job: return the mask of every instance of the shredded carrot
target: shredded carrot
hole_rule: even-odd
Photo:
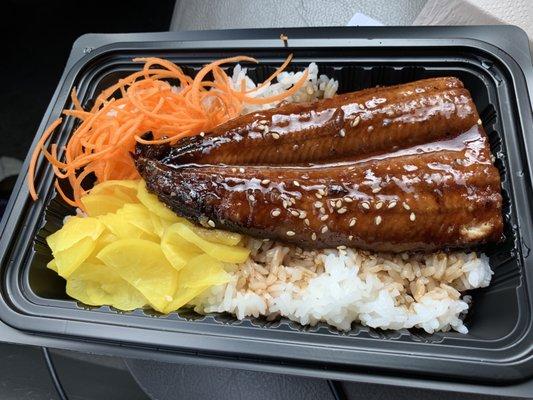
[[[74,86],[71,92],[71,100],[73,103],[75,110],[79,111],[83,111],[83,108],[80,103],[77,96],[77,92],[75,87]]]
[[[268,97],[256,97],[259,91],[270,84],[285,69],[292,59],[291,54],[267,80],[248,91],[243,80],[238,88],[234,88],[229,77],[221,66],[228,63],[249,62],[257,63],[256,59],[244,55],[218,60],[204,66],[193,78],[185,74],[181,68],[170,61],[153,57],[136,58],[132,61],[145,63],[142,70],[133,73],[101,92],[90,109],[84,109],[80,103],[75,87],[71,93],[72,108],[63,111],[64,116],[76,118],[81,122],[71,135],[66,146],[60,149],[57,144],[52,142],[49,152],[45,145],[55,130],[62,122],[61,117],[53,122],[42,135],[31,157],[28,173],[28,187],[31,196],[35,201],[38,197],[35,185],[35,173],[40,154],[51,164],[57,179],[68,180],[72,194],[69,198],[57,180],[54,185],[62,198],[69,204],[84,209],[80,199],[87,191],[84,181],[93,173],[96,177],[97,182],[116,179],[134,179],[138,177],[131,155],[137,142],[148,144],[174,143],[182,138],[208,132],[218,125],[238,116],[246,105],[275,104],[296,93],[307,81],[308,73],[306,69],[301,78],[289,89],[280,94]],[[142,135],[150,130],[154,136],[152,140],[143,139]],[[213,76],[212,80],[205,80],[208,75]],[[63,151],[63,157],[58,153],[59,149]],[[173,86],[172,81],[180,86]]]
[[[63,119],[59,118],[52,123],[45,131],[39,141],[34,152],[31,157],[28,172],[28,184],[29,192],[33,200],[37,200],[38,196],[36,192],[35,185],[35,170],[39,155],[43,148],[46,141],[52,134],[57,127],[61,124],[62,120]]]

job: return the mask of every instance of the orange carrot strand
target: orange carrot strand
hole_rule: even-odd
[[[66,203],[84,209],[80,199],[86,192],[82,185],[87,176],[94,172],[98,182],[115,179],[133,179],[139,177],[131,156],[136,143],[149,144],[174,143],[183,138],[212,130],[218,125],[238,116],[246,105],[276,104],[300,90],[307,80],[307,70],[291,88],[277,95],[266,97],[252,97],[253,93],[268,85],[284,71],[292,58],[290,54],[280,67],[262,83],[253,89],[247,91],[245,81],[239,82],[236,88],[222,66],[226,64],[240,62],[258,62],[253,58],[246,56],[238,56],[217,60],[206,65],[193,78],[186,75],[180,67],[170,61],[153,57],[137,58],[132,61],[145,63],[141,70],[132,73],[100,93],[90,109],[83,109],[75,88],[71,92],[72,108],[63,111],[64,115],[82,121],[72,133],[63,151],[62,160],[58,156],[58,144],[52,143],[49,152],[45,145],[54,131],[61,123],[61,118],[53,122],[40,139],[31,157],[28,172],[28,189],[33,200],[38,198],[35,186],[35,173],[40,154],[51,164],[55,176],[68,182],[72,190],[73,198],[66,197],[57,180],[54,185]],[[148,131],[153,132],[153,140],[146,140],[141,137]],[[205,79],[211,72],[213,80]],[[179,87],[172,86],[172,82],[179,83]],[[116,98],[118,92],[122,97]]]

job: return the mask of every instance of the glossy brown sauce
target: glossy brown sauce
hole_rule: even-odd
[[[336,160],[346,157],[360,157],[365,154],[388,151],[392,148],[409,147],[418,143],[424,143],[466,131],[477,122],[478,116],[470,97],[459,81],[453,78],[439,78],[400,86],[393,90],[378,89],[353,93],[311,103],[289,104],[279,108],[255,113],[236,118],[201,137],[188,138],[178,142],[165,159],[165,163],[182,165],[188,163],[250,165],[277,165]]]
[[[291,105],[238,118],[214,132],[179,143],[159,160],[142,159],[143,149],[139,152],[137,164],[148,185],[170,208],[194,221],[256,236],[295,243],[303,247],[330,247],[344,245],[383,251],[428,250],[450,246],[454,247],[500,239],[502,227],[499,173],[492,164],[488,141],[471,98],[459,81],[445,78],[427,83],[411,84],[387,90],[382,88],[346,95],[311,105]]]
[[[395,158],[433,153],[444,150],[460,152],[464,152],[466,162],[470,163],[475,161],[491,163],[486,159],[487,155],[487,139],[485,134],[480,126],[476,124],[466,131],[454,137],[437,140],[433,142],[420,144],[405,148],[394,148],[389,152],[377,152],[359,157],[347,157],[338,160],[332,163],[309,163],[308,165],[313,167],[320,168],[331,166],[338,166],[356,163],[365,163],[374,161],[391,159]],[[406,165],[406,170],[409,171],[410,166]]]

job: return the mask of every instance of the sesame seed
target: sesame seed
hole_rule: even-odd
[[[289,200],[293,205],[296,204],[296,199],[291,197],[290,199],[289,197]]]
[[[255,197],[253,195],[249,195],[248,197],[250,201],[253,201],[251,202],[255,201]]]
[[[376,203],[375,206],[376,209],[381,209],[382,205],[383,207],[383,202],[380,201]]]
[[[287,208],[290,204],[285,200],[283,200],[282,204],[284,208]]]
[[[316,209],[323,207],[323,203],[319,201],[316,201],[314,204],[315,208],[318,208]]]
[[[294,180],[293,183],[295,186],[299,187],[300,185],[300,183],[298,181]]]
[[[381,191],[381,187],[377,187],[373,189],[372,192],[373,193],[377,193]]]
[[[318,199],[322,199],[323,196],[319,193],[315,193],[315,195]]]
[[[329,217],[329,215],[324,215],[320,217],[321,222],[322,221],[326,221]]]
[[[394,208],[397,204],[397,202],[395,201],[391,201],[393,202],[389,203],[388,208],[390,209]]]
[[[266,127],[265,126],[260,124],[258,126],[257,124],[257,128],[260,130],[262,130]]]
[[[341,137],[345,137],[346,133],[345,129],[341,129],[339,132],[339,134]]]
[[[326,193],[323,189],[319,189],[318,192],[320,194],[323,196],[327,195],[326,194]]]
[[[370,209],[370,207],[369,203],[365,202],[361,203],[362,207],[368,210]]]
[[[294,236],[295,234],[295,232],[293,231],[287,231],[286,234],[288,236]]]
[[[477,122],[478,125],[482,125],[482,123],[481,119],[478,119]]]
[[[305,211],[300,211],[299,216],[300,219],[302,219],[306,218],[307,214]]]
[[[266,134],[269,132],[269,127],[268,126],[264,126],[263,130],[265,135]]]
[[[347,212],[347,208],[345,207],[343,207],[339,209],[338,208],[337,213],[342,214],[346,213]]]
[[[350,235],[348,238],[350,241],[353,240],[353,235]]]
[[[279,216],[281,214],[281,210],[276,208],[277,209],[274,209],[271,213],[272,216],[275,217]]]
[[[268,122],[269,121],[262,119],[264,120],[260,120],[259,123],[262,124],[267,124]]]
[[[328,227],[324,225],[321,229],[321,233],[323,234],[327,232],[328,231]]]
[[[382,217],[378,215],[378,216],[375,217],[375,224],[378,225],[381,223],[382,219]]]
[[[310,223],[309,219],[305,218],[304,221],[304,222],[308,227],[310,224]]]
[[[266,185],[268,185],[271,181],[268,179],[263,179],[261,182],[261,184]]]
[[[360,123],[361,119],[361,117],[360,116],[356,116],[351,122],[351,124],[350,122],[351,127],[355,127]]]
[[[346,250],[347,247],[343,245],[341,245],[336,247],[338,248],[336,249],[341,250]]]
[[[353,198],[347,196],[343,198],[344,201],[348,203],[352,203],[354,201]]]
[[[365,107],[361,102],[359,105],[360,110],[361,109],[365,109]]]
[[[374,130],[373,126],[369,126],[367,130],[369,131],[367,132],[372,132]]]
[[[205,137],[205,132],[200,132],[200,134],[198,134],[202,137]]]
[[[318,210],[323,214],[326,212],[326,211],[324,207],[322,207]]]
[[[212,220],[208,220],[208,224],[209,226],[214,228],[216,226],[214,221]]]
[[[280,136],[278,133],[274,132],[273,134],[272,132],[272,137],[277,140],[278,138],[279,140]]]
[[[299,211],[293,210],[291,210],[291,214],[294,216],[298,217],[299,215]]]
[[[311,239],[314,241],[318,240],[317,239],[317,237],[316,233],[313,232],[311,236]]]
[[[231,168],[231,170],[234,174],[237,170],[236,168]]]
[[[405,202],[401,205],[403,205],[404,209],[409,210],[410,210],[410,206],[406,203]]]
[[[242,173],[246,172],[245,171],[244,168],[240,167],[242,168],[239,168],[239,172]]]
[[[356,221],[356,218],[351,218],[349,223],[349,227],[353,227],[356,223],[357,219]]]
[[[337,200],[335,204],[335,207],[338,208],[342,207],[342,200]]]
[[[413,211],[410,215],[410,217],[409,217],[411,221],[415,221],[416,217],[415,213]]]

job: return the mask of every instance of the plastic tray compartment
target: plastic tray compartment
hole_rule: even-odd
[[[18,216],[11,215],[13,235],[3,239],[6,251],[3,258],[2,319],[17,328],[33,332],[101,340],[126,346],[142,345],[156,352],[173,349],[199,351],[207,354],[250,359],[277,360],[287,364],[337,368],[355,371],[368,368],[390,373],[415,373],[453,380],[478,380],[494,384],[521,380],[532,376],[531,349],[531,294],[528,290],[532,277],[531,260],[527,258],[530,245],[530,212],[527,199],[531,197],[530,175],[525,162],[526,152],[522,137],[532,134],[530,124],[524,132],[523,116],[514,84],[521,79],[502,59],[475,46],[456,46],[388,48],[298,48],[290,49],[296,56],[290,68],[301,68],[312,61],[317,62],[321,72],[340,80],[339,93],[380,85],[390,85],[430,77],[452,75],[461,79],[470,91],[479,111],[501,174],[504,200],[505,242],[484,248],[495,274],[490,287],[472,292],[473,300],[466,322],[470,332],[465,335],[453,332],[429,335],[417,330],[383,331],[355,325],[349,333],[341,333],[324,325],[302,327],[286,320],[271,322],[253,318],[239,321],[230,315],[198,315],[188,310],[161,317],[141,309],[126,314],[106,307],[84,307],[67,297],[64,290],[64,281],[45,267],[51,256],[43,238],[61,226],[63,218],[74,210],[59,201],[52,187],[51,168],[42,164],[37,173],[42,201],[34,204],[22,200]],[[126,48],[109,46],[103,51],[84,58],[65,74],[47,120],[55,118],[63,107],[70,107],[68,94],[74,85],[84,103],[90,102],[95,94],[140,66],[130,60],[137,56],[161,56],[180,64],[192,75],[200,65],[214,59],[239,54],[243,51],[218,48],[215,41],[209,49],[166,49],[162,42],[157,49],[139,44]],[[247,48],[246,53],[262,60],[261,66],[249,66],[250,77],[261,80],[283,60],[289,50],[267,47]],[[64,144],[73,126],[73,121],[68,121],[56,133],[54,139]]]

